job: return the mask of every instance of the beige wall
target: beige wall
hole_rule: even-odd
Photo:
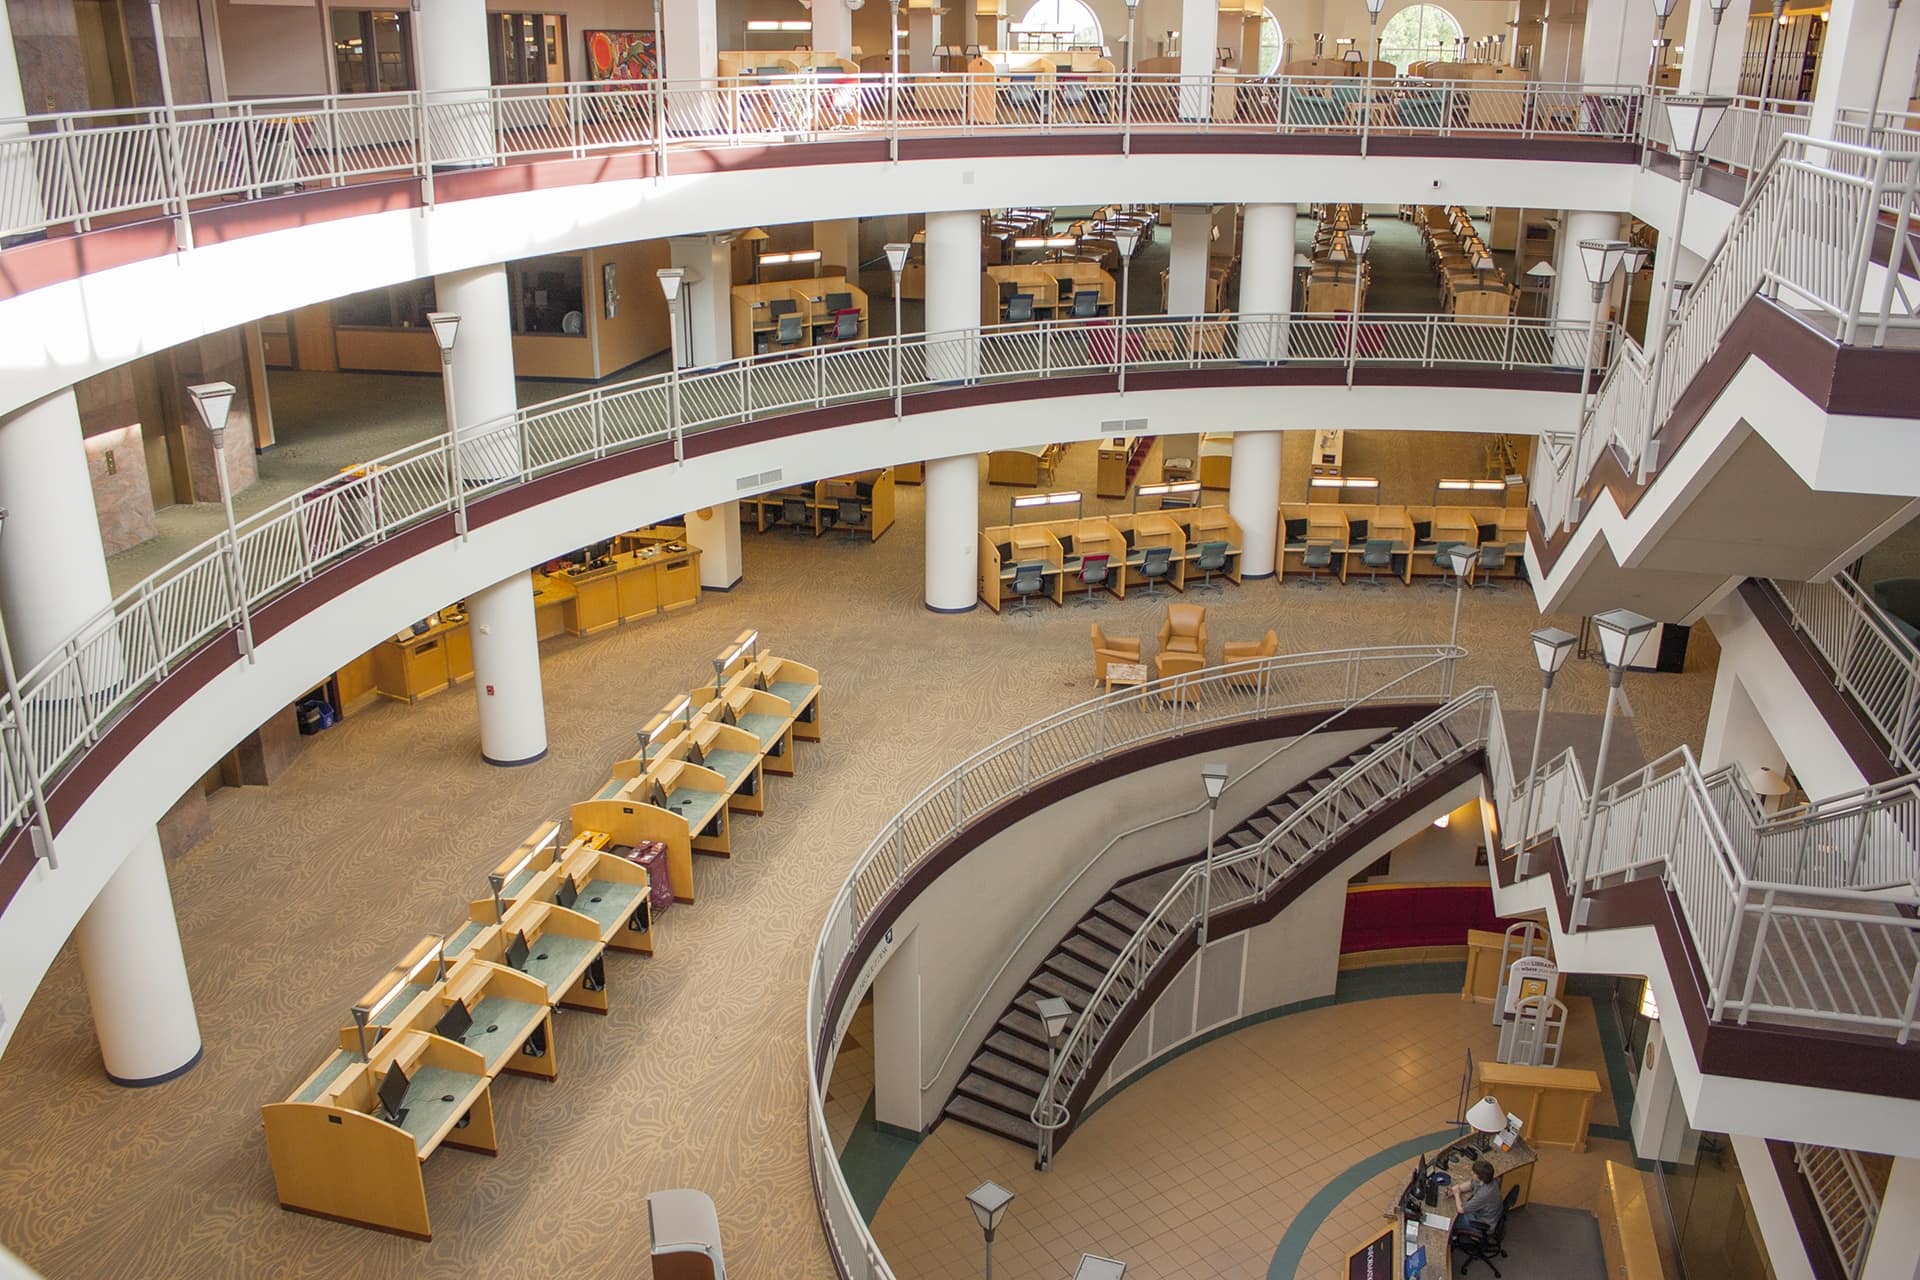
[[[153,537],[157,531],[151,480],[146,460],[146,445],[134,385],[134,367],[128,364],[76,384],[75,389],[103,548],[109,556]]]
[[[669,343],[669,323],[665,300],[658,283],[656,271],[671,264],[666,241],[648,241],[618,245],[593,251],[588,255],[587,272],[588,325],[597,349],[599,377],[611,376],[639,361],[665,351]],[[614,318],[605,316],[603,267],[613,264],[619,301]]]

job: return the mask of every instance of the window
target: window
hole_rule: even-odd
[[[488,15],[489,45],[493,84],[537,84],[564,80],[564,18],[536,13],[492,13]]]
[[[400,11],[335,9],[330,12],[338,86],[340,93],[371,93],[402,91],[414,88],[410,15]]]
[[[1397,12],[1383,24],[1380,30],[1378,59],[1392,64],[1403,71],[1411,62],[1453,59],[1463,30],[1458,21],[1445,9],[1429,4],[1415,4]]]
[[[1019,47],[1038,49],[1072,47],[1100,48],[1103,42],[1101,27],[1091,8],[1080,0],[1037,0],[1014,30]]]
[[[539,334],[581,336],[585,332],[583,258],[561,255],[509,263],[507,269],[513,332],[517,334]]]
[[[1271,9],[1264,9],[1260,25],[1257,69],[1256,74],[1266,76],[1275,74],[1279,67],[1284,48],[1284,38],[1280,24]]]
[[[342,297],[333,303],[333,317],[336,328],[377,328],[382,329],[427,328],[426,314],[436,309],[434,283],[430,277],[402,284]]]

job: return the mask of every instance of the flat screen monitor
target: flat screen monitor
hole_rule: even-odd
[[[472,1016],[463,999],[455,999],[435,1025],[435,1034],[457,1042],[464,1042],[464,1036],[473,1023]]]
[[[830,292],[825,295],[824,302],[824,309],[830,314],[853,308],[853,300],[850,292]]]
[[[571,908],[577,900],[579,895],[578,887],[569,873],[563,879],[556,892],[555,899],[556,904],[563,908]]]
[[[509,967],[518,970],[524,970],[530,954],[530,948],[524,930],[517,931],[506,947],[506,960]]]
[[[789,298],[771,300],[768,307],[769,315],[776,318],[783,315],[795,313],[798,305],[796,300]]]
[[[403,1069],[397,1064],[392,1064],[384,1075],[378,1091],[379,1104],[390,1123],[399,1124],[404,1120],[407,1110],[403,1104],[410,1082]]]

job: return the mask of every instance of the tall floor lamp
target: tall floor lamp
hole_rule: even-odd
[[[1550,627],[1531,632],[1531,639],[1542,680],[1542,692],[1536,721],[1526,785],[1526,800],[1517,842],[1519,853],[1518,874],[1525,875],[1531,872],[1527,842],[1536,815],[1539,762],[1549,698],[1554,679],[1577,642],[1578,638],[1562,629]]]
[[[435,311],[426,316],[439,351],[443,385],[443,394],[449,441],[449,473],[450,495],[457,533],[463,542],[467,537],[463,461],[453,375],[453,353],[461,318],[458,313]]]
[[[1584,827],[1572,889],[1570,918],[1572,929],[1584,928],[1589,901],[1586,892],[1597,822],[1597,815],[1616,710],[1627,662],[1641,639],[1657,625],[1654,620],[1629,610],[1615,609],[1594,616],[1593,621],[1598,630],[1609,678],[1609,688],[1596,764],[1590,784]]]
[[[250,616],[239,553],[230,479],[224,447],[224,437],[232,401],[237,393],[233,383],[223,381],[189,386],[187,391],[211,436],[227,534],[227,561],[242,649],[249,666],[256,662]]]
[[[910,253],[910,244],[902,242],[890,242],[883,247],[892,278],[894,326],[893,371],[895,411],[896,419],[903,414],[903,319],[902,282],[904,269]]]

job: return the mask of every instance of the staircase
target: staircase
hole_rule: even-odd
[[[1032,1148],[1040,1137],[1031,1117],[1048,1069],[1047,1041],[1035,1008],[1037,1000],[1052,995],[1066,999],[1077,1018],[1133,936],[1185,871],[1205,855],[1198,850],[1188,858],[1119,882],[1082,917],[1035,971],[973,1057],[943,1115]],[[1228,859],[1260,844],[1357,763],[1369,755],[1381,739],[1377,738],[1303,781],[1220,837],[1216,844],[1217,858]],[[1244,885],[1238,878],[1222,894],[1222,901],[1239,897]]]
[[[1156,437],[1144,435],[1136,438],[1127,460],[1125,474],[1127,487],[1131,489],[1140,470],[1144,464]]]
[[[1847,1280],[1861,1275],[1878,1217],[1886,1177],[1882,1171],[1876,1186],[1875,1168],[1868,1165],[1856,1152],[1796,1142],[1794,1151],[1796,1164],[1815,1201]],[[1875,1162],[1879,1170],[1885,1170],[1885,1160]]]

